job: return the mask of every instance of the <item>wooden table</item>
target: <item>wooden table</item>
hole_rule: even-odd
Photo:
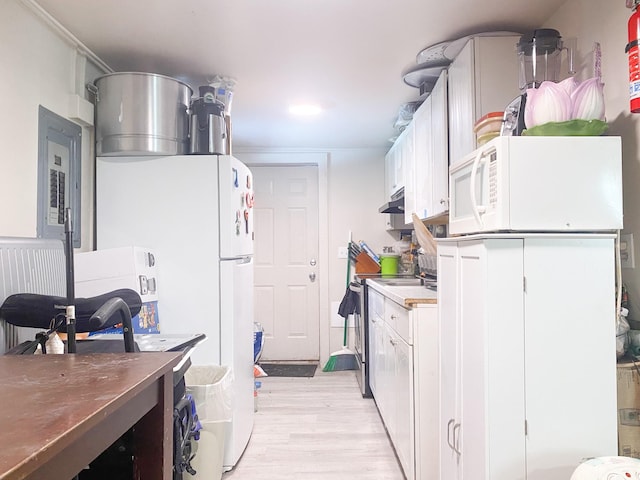
[[[154,480],[172,478],[172,454],[173,368],[181,359],[181,353],[146,352],[119,354],[0,356],[0,479],[56,479],[69,480],[134,425],[135,478]]]

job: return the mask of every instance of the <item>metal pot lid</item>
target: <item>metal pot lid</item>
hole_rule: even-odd
[[[440,64],[452,61],[443,54],[451,42],[452,41],[446,41],[427,47],[418,53],[416,57],[416,64],[424,64],[424,66],[437,66]]]
[[[187,87],[192,94],[193,92],[192,87],[183,81],[172,77],[160,74],[143,72],[113,72],[111,73],[105,74],[98,77],[93,80],[92,84],[96,85],[98,81],[108,77],[118,76],[120,75],[135,76],[154,77],[164,79],[175,82],[179,83]]]

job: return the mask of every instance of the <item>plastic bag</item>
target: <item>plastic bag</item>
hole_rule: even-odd
[[[616,336],[616,354],[617,358],[624,356],[627,351],[629,344],[629,338],[628,334],[630,329],[630,327],[625,315],[621,314],[618,317]]]

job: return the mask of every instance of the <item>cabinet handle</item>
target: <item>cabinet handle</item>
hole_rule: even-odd
[[[451,426],[454,422],[454,420],[453,418],[449,420],[447,426],[447,443],[450,448],[454,450],[455,450],[455,448],[453,444],[451,442]]]
[[[453,448],[456,453],[460,456],[461,452],[459,448],[459,437],[456,432],[457,431],[459,432],[461,425],[462,424],[458,423],[454,425],[453,432],[453,440],[454,444]]]
[[[389,341],[391,345],[395,347],[397,343],[397,342],[393,340],[395,339],[390,338]]]
[[[393,314],[391,314],[390,317],[391,320],[396,320],[397,318],[397,316]]]

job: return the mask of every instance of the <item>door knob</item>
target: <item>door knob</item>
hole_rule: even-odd
[[[316,266],[317,262],[315,258],[312,258],[309,263],[310,263],[310,266]]]
[[[313,272],[309,274],[309,278],[311,282],[315,282],[316,278],[316,276],[315,272]]]

